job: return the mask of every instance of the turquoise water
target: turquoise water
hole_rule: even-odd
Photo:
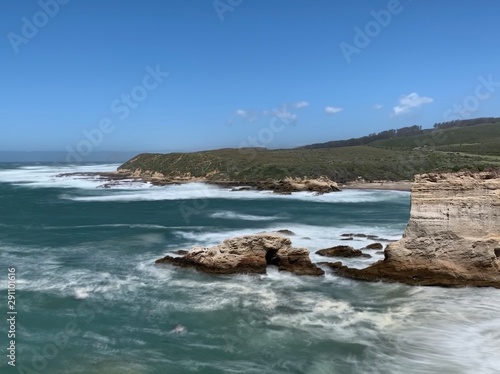
[[[390,240],[401,236],[409,215],[409,193],[393,191],[349,191],[319,196],[307,193],[282,196],[264,192],[234,192],[200,184],[160,187],[125,182],[112,189],[99,188],[101,181],[81,177],[56,177],[60,172],[112,170],[118,165],[61,166],[0,164],[0,275],[1,313],[7,315],[7,268],[16,267],[16,367],[7,366],[8,358],[2,353],[1,373],[318,373],[496,373],[500,364],[498,347],[500,342],[500,291],[491,289],[453,289],[410,287],[402,285],[359,282],[336,277],[329,273],[324,277],[301,277],[279,272],[271,267],[265,276],[210,276],[187,269],[154,266],[154,261],[168,253],[198,245],[208,246],[237,235],[282,229],[293,230],[292,243],[312,251],[346,242],[340,240],[342,233],[374,234]],[[349,266],[363,267],[381,257],[371,250],[372,259],[349,260]],[[1,351],[7,352],[7,322],[0,332]],[[356,240],[348,243],[359,249],[372,241]],[[312,261],[321,261],[321,257],[311,254]]]

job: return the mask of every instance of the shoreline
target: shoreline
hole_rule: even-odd
[[[73,176],[77,176],[96,177],[103,180],[103,187],[108,188],[113,186],[123,180],[132,180],[136,182],[150,183],[157,186],[188,184],[189,183],[204,183],[221,187],[230,188],[234,190],[270,190],[276,193],[285,193],[298,192],[306,190],[322,193],[340,192],[343,190],[357,189],[364,190],[378,190],[411,191],[412,181],[392,181],[362,182],[354,181],[339,185],[337,190],[331,187],[327,188],[323,185],[307,189],[304,185],[297,188],[299,186],[283,186],[279,185],[278,181],[237,181],[209,180],[205,178],[198,177],[186,178],[175,178],[169,179],[157,177],[153,175],[139,175],[129,172],[77,172],[59,174],[58,177]],[[336,182],[332,182],[336,187]]]
[[[410,192],[413,182],[411,181],[395,181],[397,182],[389,181],[382,181],[378,182],[349,182],[339,187],[344,190],[352,189],[371,190],[389,190]]]

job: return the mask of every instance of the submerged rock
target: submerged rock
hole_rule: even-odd
[[[250,235],[224,240],[223,243],[209,248],[195,247],[182,257],[167,256],[156,261],[156,264],[170,264],[178,266],[194,268],[207,273],[216,274],[225,274],[246,273],[265,274],[268,265],[276,265],[280,271],[287,271],[300,275],[323,275],[324,271],[311,262],[308,249],[291,247],[291,240],[277,234],[261,233],[263,234]]]
[[[383,245],[380,243],[373,243],[368,245],[364,248],[368,249],[372,249],[379,250],[383,249]]]
[[[343,240],[351,240],[355,238],[366,238],[372,240],[390,242],[395,240],[392,240],[379,237],[375,235],[370,235],[359,233],[345,233],[340,235],[341,237],[346,239],[340,239]]]
[[[189,252],[186,250],[177,250],[172,253],[174,253],[180,255],[185,255]]]
[[[281,234],[289,236],[293,236],[296,235],[293,231],[286,229],[279,229],[281,230],[277,230],[276,232]]]
[[[364,269],[352,269],[344,266],[335,270],[337,274],[356,279],[372,281],[395,281],[413,285],[464,286],[489,286],[500,288],[500,171],[489,172],[467,172],[417,175],[412,188],[410,219],[402,239],[388,245],[384,252],[386,258]]]
[[[368,254],[364,254],[361,250],[355,249],[349,246],[345,246],[341,245],[342,246],[337,246],[329,248],[319,250],[315,253],[322,256],[331,257],[344,257],[348,258],[353,257],[362,257],[369,258],[372,256]]]
[[[343,267],[343,266],[342,262],[338,261],[336,262],[321,262],[317,264],[321,265],[325,265],[328,266],[333,269],[339,269]]]

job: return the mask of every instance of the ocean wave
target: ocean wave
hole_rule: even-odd
[[[215,186],[202,183],[191,183],[182,185],[154,186],[143,189],[134,189],[130,191],[119,191],[111,189],[105,190],[99,190],[99,194],[87,195],[74,195],[65,194],[60,196],[60,198],[79,202],[118,202],[141,201],[186,200],[224,199],[237,200],[264,200],[268,199],[285,200],[298,200],[310,202],[339,204],[344,203],[377,202],[390,201],[394,203],[408,204],[409,198],[409,193],[402,191],[381,191],[359,190],[346,190],[339,192],[320,195],[310,192],[298,192],[287,195],[276,194],[271,191],[235,191],[225,188],[220,188]]]
[[[313,262],[328,261],[332,259],[314,253],[320,249],[341,245],[348,245],[358,249],[362,249],[367,245],[378,241],[361,237],[354,240],[345,241],[341,235],[347,233],[361,233],[367,235],[374,235],[389,240],[394,241],[400,239],[404,229],[404,225],[400,228],[389,226],[340,226],[336,227],[326,226],[317,226],[291,223],[281,224],[274,224],[251,229],[201,229],[184,228],[173,231],[174,235],[184,240],[187,246],[201,246],[206,247],[218,244],[229,238],[246,235],[253,235],[260,232],[274,232],[285,229],[291,231],[295,234],[289,237],[294,247],[307,248],[310,252],[310,256]],[[363,268],[376,261],[383,258],[383,255],[375,253],[377,251],[366,250],[365,252],[370,254],[373,258],[343,258],[342,261],[347,265],[358,268]],[[382,241],[383,245],[388,242]]]
[[[0,182],[32,188],[61,188],[79,190],[92,190],[92,195],[74,194],[65,193],[60,195],[60,199],[81,202],[118,202],[141,201],[184,200],[222,199],[253,200],[271,199],[282,200],[296,200],[321,203],[329,203],[333,204],[390,201],[394,203],[408,204],[409,192],[401,191],[349,190],[321,195],[311,192],[297,192],[290,195],[275,194],[271,191],[236,191],[202,183],[190,183],[182,185],[153,186],[149,183],[126,181],[122,181],[106,189],[97,188],[102,186],[104,182],[95,176],[76,175],[58,176],[62,174],[73,173],[108,172],[115,171],[119,165],[115,164],[99,165],[54,165],[24,166],[13,169],[0,170]],[[255,220],[262,220],[250,216],[236,219]],[[230,219],[233,212],[227,212],[226,216]],[[225,218],[223,212],[221,216],[214,218]]]
[[[167,313],[176,316],[194,338],[185,344],[218,354],[228,347],[224,339],[231,335],[237,349],[244,349],[248,352],[262,352],[262,347],[273,347],[272,353],[276,358],[294,348],[294,356],[282,362],[282,367],[294,367],[295,361],[307,372],[317,372],[341,363],[346,366],[339,372],[388,373],[494,373],[497,367],[497,353],[500,336],[500,321],[497,317],[500,300],[500,290],[484,289],[453,289],[414,287],[394,284],[366,283],[340,279],[328,274],[323,278],[300,277],[270,268],[267,275],[208,276],[192,270],[154,266],[154,253],[141,253],[119,258],[103,249],[89,246],[70,249],[92,253],[96,262],[109,264],[109,271],[82,268],[76,269],[64,268],[60,248],[42,250],[31,256],[7,257],[23,263],[18,285],[19,292],[24,294],[28,291],[53,294],[85,301],[102,309],[95,311],[109,316],[115,313],[118,306],[132,306],[140,309],[139,318],[152,320],[146,333],[162,337],[168,335],[169,329],[164,327]],[[362,347],[364,353],[347,355],[340,362],[338,353],[324,358],[310,347],[326,346],[333,347]],[[328,231],[323,228],[296,225],[291,227],[297,234]],[[200,315],[207,316],[210,326],[197,322]],[[211,363],[202,358],[197,363],[207,368]],[[232,317],[222,322],[216,318],[222,314]],[[131,323],[120,328],[137,328]],[[390,235],[391,230],[387,230],[378,234]],[[205,240],[216,240],[212,237],[203,236]],[[244,358],[236,350],[235,357]],[[128,267],[128,273],[119,271]],[[306,360],[311,354],[314,360]]]
[[[498,318],[498,306],[500,302],[500,290],[467,288],[454,290],[439,288],[427,287],[423,288],[414,288],[420,292],[414,292],[405,302],[410,313],[405,316],[405,320],[387,338],[394,354],[389,354],[387,345],[383,347],[371,346],[367,362],[358,362],[361,372],[371,373],[380,372],[408,372],[418,374],[441,372],[446,373],[475,373],[488,374],[498,370],[498,341],[500,341],[500,322]]]
[[[211,214],[210,217],[213,218],[223,219],[236,220],[261,221],[266,221],[277,220],[284,217],[282,216],[263,216],[244,214],[232,211],[221,211]]]
[[[89,189],[94,189],[104,182],[95,177],[85,176],[71,176],[59,177],[58,174],[75,173],[106,172],[116,171],[119,164],[99,164],[97,165],[56,165],[24,166],[13,169],[8,169],[0,170],[0,183],[7,183],[20,186],[35,188],[66,188]]]
[[[123,227],[135,229],[136,228],[162,229],[169,229],[178,227],[170,227],[161,225],[151,224],[134,224],[106,224],[86,225],[64,226],[40,226],[45,230],[61,230],[68,229],[66,230],[76,229],[99,228],[123,228]]]

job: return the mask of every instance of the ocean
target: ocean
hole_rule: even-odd
[[[359,249],[372,242],[364,238],[343,242],[341,234],[358,233],[394,240],[401,237],[409,216],[410,196],[408,192],[348,190],[319,196],[311,193],[277,195],[269,192],[237,191],[199,184],[157,187],[146,184],[124,182],[111,188],[101,188],[103,182],[91,177],[79,176],[57,177],[59,173],[115,170],[118,165],[101,164],[77,166],[42,164],[0,164],[0,309],[4,322],[0,331],[0,373],[44,373],[113,374],[253,373],[257,374],[412,373],[500,373],[500,290],[485,288],[437,288],[362,282],[337,277],[327,270],[325,277],[300,277],[269,268],[267,275],[243,275],[211,276],[188,269],[154,265],[155,260],[180,249],[218,244],[227,237],[284,229],[294,231],[293,246],[309,248],[314,262],[326,260],[314,251],[344,243]],[[369,249],[372,259],[344,259],[349,266],[365,267],[383,256]],[[15,324],[9,322],[8,293],[15,286]],[[9,357],[11,339],[15,344],[15,363]],[[14,268],[15,281],[7,280]],[[9,331],[15,333],[15,339],[8,338]]]

